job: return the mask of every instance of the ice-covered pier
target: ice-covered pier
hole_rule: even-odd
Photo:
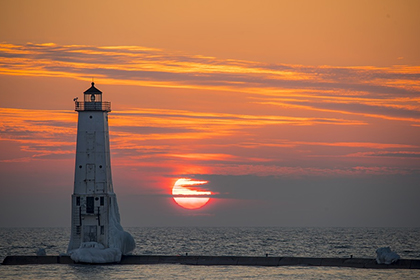
[[[416,259],[401,259],[391,264],[378,264],[375,259],[361,258],[322,258],[300,257],[273,257],[269,256],[265,257],[239,256],[194,256],[190,255],[176,256],[154,255],[128,255],[122,256],[121,261],[115,264],[122,265],[162,264],[206,265],[231,265],[254,266],[319,266],[342,267],[367,268],[374,269],[420,269],[420,260]],[[77,264],[68,256],[8,256],[3,260],[3,265],[22,265],[45,264]]]

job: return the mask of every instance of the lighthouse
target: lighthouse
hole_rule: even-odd
[[[120,224],[120,218],[116,196],[113,189],[111,170],[108,120],[108,114],[111,110],[111,103],[102,100],[102,93],[92,82],[91,87],[85,91],[83,101],[79,101],[75,98],[75,109],[78,113],[78,124],[74,184],[74,191],[72,195],[71,230],[71,236],[67,252],[74,261],[88,263],[106,263],[119,262],[122,255],[130,253],[135,247],[134,240],[130,234],[124,231]]]

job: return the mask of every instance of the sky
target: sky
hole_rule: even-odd
[[[420,1],[391,1],[300,1],[263,0],[163,1],[51,1],[0,0],[0,227],[70,226],[71,195],[73,191],[77,122],[73,98],[82,97],[92,80],[112,107],[109,117],[112,174],[123,226],[201,226],[358,227],[420,227],[420,36]],[[198,209],[187,209],[175,204],[171,189],[180,178],[201,181],[195,191],[212,194],[208,203]]]

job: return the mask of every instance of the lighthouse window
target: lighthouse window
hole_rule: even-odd
[[[80,206],[80,197],[76,197],[76,206]]]
[[[79,165],[80,170],[82,167],[82,165]]]
[[[92,116],[89,116],[90,119],[92,119]]]
[[[99,168],[102,168],[102,165],[100,165]]]
[[[104,197],[100,197],[100,205],[103,206],[104,204]]]
[[[100,234],[103,235],[104,235],[104,226],[101,226],[100,230]]]
[[[93,214],[94,212],[94,197],[87,197],[86,212],[86,213],[90,213]]]

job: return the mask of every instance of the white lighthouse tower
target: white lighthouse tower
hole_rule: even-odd
[[[111,104],[102,100],[102,92],[96,88],[92,81],[92,86],[84,92],[84,101],[75,100],[75,109],[78,113],[78,122],[74,190],[72,198],[71,237],[68,248],[68,253],[75,262],[100,263],[120,262],[122,254],[126,254],[132,251],[135,246],[134,240],[131,235],[123,230],[121,226],[116,196],[113,190],[111,171],[108,120],[108,114],[111,110]]]

